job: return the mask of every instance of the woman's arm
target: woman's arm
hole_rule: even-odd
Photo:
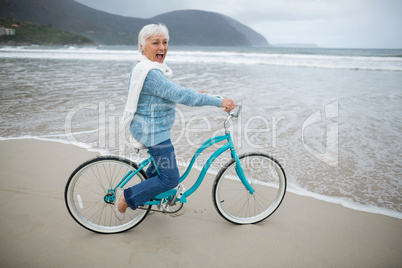
[[[236,107],[236,105],[232,99],[222,99],[222,103],[221,108],[223,108],[224,111],[230,112],[232,110]],[[207,92],[202,90],[198,90],[199,93],[207,93]]]
[[[150,93],[157,96],[168,100],[177,103],[183,104],[189,106],[207,106],[207,105],[226,108],[225,111],[229,112],[236,107],[234,103],[231,99],[220,99],[210,95],[201,93],[194,90],[179,86],[172,82],[163,75],[161,71],[157,70],[151,70],[148,74],[144,85]]]

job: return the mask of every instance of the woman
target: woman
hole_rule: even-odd
[[[168,49],[169,34],[167,28],[163,25],[150,24],[142,28],[138,36],[139,52],[139,60],[131,72],[129,86],[129,94],[126,106],[125,113],[133,117],[130,126],[130,132],[136,140],[147,147],[154,159],[158,170],[158,174],[152,162],[146,172],[149,178],[139,184],[124,190],[119,188],[116,192],[115,210],[116,216],[119,220],[123,220],[128,207],[134,210],[140,205],[161,193],[176,187],[179,182],[179,173],[173,146],[170,139],[170,131],[174,123],[176,103],[192,106],[211,106],[222,107],[228,112],[235,108],[235,103],[230,99],[221,99],[177,85],[170,81],[172,71],[164,62]]]

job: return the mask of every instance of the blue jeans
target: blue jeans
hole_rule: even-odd
[[[170,139],[158,144],[147,148],[148,149],[153,158],[160,173],[160,175],[158,175],[153,163],[150,164],[146,172],[149,178],[142,182],[129,188],[124,190],[124,197],[129,207],[134,210],[140,205],[150,200],[159,194],[174,188],[178,185],[180,177],[173,146]]]

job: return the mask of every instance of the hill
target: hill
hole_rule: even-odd
[[[151,20],[163,23],[168,27],[171,33],[172,44],[184,45],[197,45],[206,46],[210,45],[217,46],[267,46],[269,45],[265,38],[250,28],[233,19],[217,13],[197,10],[182,10],[178,11],[174,11],[153,17]]]
[[[76,2],[72,0],[0,0],[0,15],[27,21],[53,26],[59,28],[78,34],[83,35],[101,44],[133,44],[137,43],[137,36],[141,26],[152,22],[148,20],[129,18],[110,14],[92,9]]]
[[[22,21],[21,20],[6,18],[0,16],[0,26],[10,29],[14,29],[15,33],[14,35],[0,35],[0,44],[13,45],[33,44],[40,45],[67,45],[65,44],[74,45],[96,45],[93,41],[86,37],[74,34],[67,31],[44,25]]]
[[[137,43],[137,38],[139,30],[145,25],[151,23],[163,23],[169,28],[171,40],[170,44],[179,45],[231,46],[270,46],[264,37],[245,25],[221,14],[196,10],[188,10],[176,11],[163,14],[148,19],[134,18],[115,15],[96,10],[71,0],[0,0],[0,15],[27,21],[49,25],[69,31],[79,35],[83,35],[101,44],[109,45],[120,44],[132,45]]]

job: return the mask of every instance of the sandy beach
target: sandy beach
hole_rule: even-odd
[[[227,222],[216,212],[212,202],[211,187],[214,177],[209,176],[180,212],[173,216],[156,213],[149,216],[137,227],[127,232],[113,235],[104,235],[93,233],[79,226],[69,215],[64,202],[64,187],[71,172],[82,162],[98,155],[71,145],[53,142],[29,139],[0,141],[1,213],[1,258],[3,267],[402,267],[402,220],[380,215],[356,211],[340,206],[288,193],[278,211],[263,222],[255,225],[238,226]],[[198,171],[193,171],[193,177]]]

